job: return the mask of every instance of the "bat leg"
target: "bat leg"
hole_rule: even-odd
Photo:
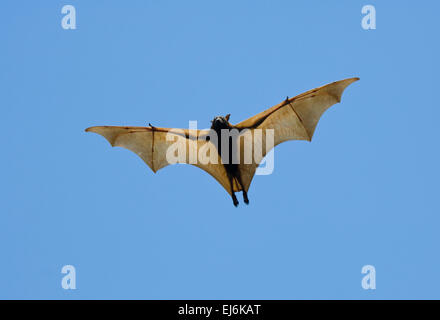
[[[249,200],[247,194],[247,193],[244,188],[241,178],[240,172],[241,171],[237,170],[236,175],[237,180],[241,187],[243,195],[243,199],[245,203],[246,204],[248,205],[249,204]]]
[[[234,191],[232,194],[232,198],[234,206],[237,207],[239,203],[236,196],[235,195]]]
[[[243,191],[243,199],[245,203],[246,204],[248,205],[249,204],[249,200],[247,194],[247,193],[244,189]]]
[[[234,206],[237,207],[239,203],[236,196],[235,195],[234,189],[233,186],[233,177],[229,172],[227,173],[230,184],[231,191],[231,195],[233,202]]]

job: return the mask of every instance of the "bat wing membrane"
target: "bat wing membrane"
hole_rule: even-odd
[[[218,153],[212,153],[217,161],[210,161],[205,164],[200,162],[198,158],[194,160],[190,155],[190,143],[196,143],[196,151],[207,147],[211,142],[204,139],[196,139],[209,133],[205,130],[171,129],[167,128],[135,127],[104,126],[96,126],[85,129],[88,132],[93,132],[101,135],[108,140],[111,145],[115,147],[123,147],[137,154],[155,173],[159,170],[170,164],[167,153],[173,151],[177,155],[176,149],[180,152],[185,149],[184,156],[176,161],[179,163],[191,164],[204,170],[217,180],[225,189],[231,195],[230,184],[224,167],[221,163]],[[212,146],[210,150],[215,150]],[[210,151],[206,154],[210,155]]]
[[[311,141],[318,122],[324,112],[331,106],[341,101],[342,94],[346,87],[360,78],[351,78],[328,84],[318,88],[310,90],[295,97],[286,100],[238,124],[234,127],[238,129],[250,129],[255,143],[261,143],[262,149],[262,153],[261,157],[256,157],[251,164],[246,164],[241,161],[239,166],[244,189],[248,191],[258,165],[271,148],[265,148],[268,131],[265,129],[273,129],[274,139],[273,147],[285,141],[294,140],[302,140]],[[256,129],[261,129],[261,137],[255,134]]]

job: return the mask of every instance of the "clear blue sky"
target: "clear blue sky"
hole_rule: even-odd
[[[440,298],[439,131],[440,110],[438,102],[439,48],[438,1],[127,1],[8,1],[0,3],[0,97],[2,130],[5,134],[1,157],[0,204],[0,298],[47,298],[64,299],[119,298],[202,299],[389,298]],[[342,102],[323,114],[312,143],[293,141],[278,146],[275,153],[275,169],[272,175],[255,177],[249,193],[250,205],[233,208],[231,198],[212,177],[194,166],[170,166],[154,174],[136,155],[122,148],[113,148],[100,136],[83,132],[91,125],[153,125],[167,127],[187,127],[189,120],[198,120],[200,127],[207,127],[214,116],[229,113],[234,124],[285,99],[323,84],[354,76],[362,78],[346,90]],[[377,29],[366,31],[361,28],[361,7],[367,3],[377,6]],[[61,29],[61,7],[67,3],[76,6],[77,30]],[[68,264],[76,266],[77,290],[61,289],[61,267]],[[376,266],[376,291],[361,288],[361,267],[368,264]]]

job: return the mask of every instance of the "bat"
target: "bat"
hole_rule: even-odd
[[[249,205],[248,191],[256,170],[264,156],[274,147],[280,143],[290,140],[302,140],[311,141],[318,122],[324,112],[331,106],[341,101],[342,94],[346,87],[360,78],[350,78],[332,83],[308,91],[291,98],[287,97],[284,101],[235,125],[229,123],[230,115],[215,117],[211,122],[211,128],[207,130],[197,130],[155,127],[150,124],[146,127],[120,126],[96,126],[87,128],[85,132],[93,132],[101,135],[108,140],[111,145],[125,148],[134,152],[156,173],[159,169],[176,162],[189,164],[199,167],[214,177],[231,196],[234,206],[239,204],[235,193],[242,191],[243,201]],[[198,157],[204,154],[211,161],[198,161]],[[178,160],[169,161],[171,156],[175,157],[179,150]],[[255,155],[257,148],[261,151],[259,155]],[[252,140],[253,144],[245,143]],[[254,152],[254,157],[252,157],[252,148]]]

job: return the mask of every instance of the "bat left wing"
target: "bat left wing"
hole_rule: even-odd
[[[86,132],[93,132],[99,134],[108,140],[111,145],[125,148],[137,154],[155,173],[160,169],[174,162],[169,162],[170,158],[174,158],[177,163],[191,164],[204,170],[217,180],[230,195],[232,193],[224,166],[222,164],[215,147],[212,143],[200,137],[206,137],[209,131],[205,130],[195,130],[168,128],[149,127],[115,126],[94,126],[86,129]],[[201,162],[199,157],[196,155],[191,158],[191,143],[197,144],[193,150],[202,151],[209,156],[212,161]],[[176,159],[180,152],[181,157]]]
[[[259,143],[262,147],[262,157],[254,159],[252,163],[246,164],[241,160],[239,167],[244,189],[247,193],[259,163],[270,150],[271,148],[265,149],[267,132],[266,129],[273,129],[274,139],[273,147],[283,142],[290,140],[302,140],[311,141],[318,122],[324,112],[331,106],[341,101],[342,94],[346,87],[360,78],[351,78],[335,82],[308,91],[292,98],[288,99],[234,126],[234,127],[240,130],[249,129],[252,135],[254,143]],[[261,135],[255,135],[255,129],[261,129]],[[242,140],[240,144],[241,151],[245,147]]]

